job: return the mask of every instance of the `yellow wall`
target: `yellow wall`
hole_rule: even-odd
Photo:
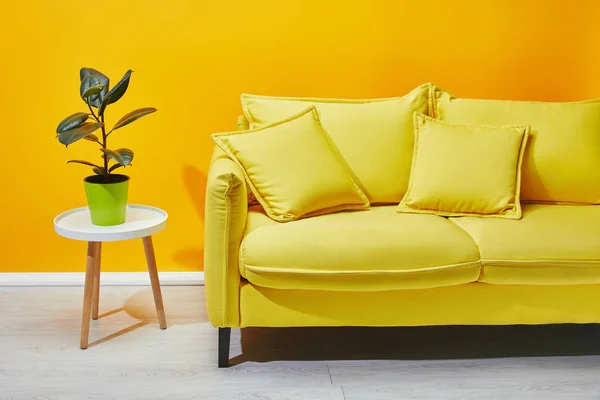
[[[0,271],[83,271],[85,245],[59,237],[53,231],[52,218],[61,211],[86,204],[82,181],[88,170],[82,166],[64,164],[69,158],[98,157],[94,146],[84,141],[66,149],[55,142],[55,126],[65,115],[86,109],[78,96],[78,69],[84,65],[104,71],[116,82],[129,67],[135,71],[128,94],[106,114],[113,121],[127,111],[142,106],[156,106],[160,111],[111,135],[112,147],[131,147],[136,153],[135,166],[127,171],[131,176],[130,201],[156,205],[170,212],[170,227],[154,239],[161,271],[202,270],[204,193],[208,160],[212,147],[209,133],[234,129],[241,92],[297,96],[376,97],[400,95],[429,80],[460,96],[542,100],[568,100],[600,97],[600,0],[403,1],[249,0],[156,0],[53,1],[39,0],[30,2],[4,2],[0,20],[0,135],[3,146],[1,161],[1,248]],[[104,247],[103,271],[145,271],[140,241],[110,244]]]

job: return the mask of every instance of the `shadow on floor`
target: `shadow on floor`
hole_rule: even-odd
[[[145,321],[141,321],[126,328],[120,330],[97,340],[88,344],[88,348],[90,348],[106,342],[133,331],[144,326],[149,323]]]
[[[240,340],[242,354],[232,358],[231,365],[249,361],[262,362],[281,360],[429,360],[556,356],[600,355],[600,324],[561,324],[559,325],[527,326],[523,325],[505,326],[456,326],[376,328],[356,327],[324,328],[244,328],[232,338]]]
[[[176,286],[163,286],[161,289],[167,322],[167,326],[182,325],[199,323],[208,321],[207,311],[205,305],[205,297],[203,288],[199,286],[188,286],[184,287]],[[142,288],[137,292],[128,298],[127,298],[123,307],[124,311],[134,318],[147,323],[153,323],[158,324],[158,318],[153,296],[152,289],[148,287]]]

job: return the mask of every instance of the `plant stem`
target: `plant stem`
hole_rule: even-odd
[[[102,143],[99,143],[103,149],[107,149],[107,139],[108,135],[106,132],[104,124],[104,114],[99,119],[94,112],[89,101],[89,96],[86,102],[90,111],[90,112],[93,117],[98,123],[102,123],[101,129],[102,133]],[[103,153],[104,168],[104,172],[105,182],[108,183],[109,181],[109,177],[108,164],[109,160],[107,154]]]
[[[107,136],[104,124],[104,115],[102,115],[101,117],[102,127],[101,125],[102,135],[103,140],[102,145],[103,149],[107,149]],[[104,158],[104,162],[105,182],[108,183],[109,181],[109,175],[108,164],[109,160],[108,159],[108,155],[104,153],[103,158]]]
[[[89,102],[89,97],[86,102],[90,111],[90,112],[94,119],[98,122],[100,122],[100,121],[96,115],[95,114],[92,108],[90,103]]]

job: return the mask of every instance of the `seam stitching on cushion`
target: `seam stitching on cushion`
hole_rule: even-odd
[[[491,259],[487,260],[480,260],[484,263],[496,264],[500,265],[523,264],[528,264],[528,266],[533,266],[546,267],[550,264],[561,265],[567,265],[588,264],[592,265],[600,263],[600,260],[498,260]]]
[[[463,268],[480,265],[480,260],[469,262],[442,266],[421,268],[417,270],[374,270],[364,271],[360,270],[356,271],[338,271],[316,270],[288,269],[264,267],[249,265],[244,263],[244,268],[251,272],[274,273],[292,274],[311,275],[372,275],[379,274],[400,275],[413,274],[459,268]]]
[[[250,114],[247,103],[244,100],[246,96],[243,93],[240,97],[240,98],[242,105],[242,109],[245,116],[248,121],[249,125],[249,129],[253,129],[254,123],[254,122],[251,115]]]
[[[520,219],[519,215],[514,209],[515,207],[504,211],[498,212],[475,212],[471,213],[465,212],[449,212],[436,209],[418,208],[414,206],[410,206],[405,204],[400,204],[398,209],[402,212],[412,212],[418,214],[430,214],[435,213],[435,215],[449,217],[497,217],[504,216],[513,219]]]
[[[433,113],[436,119],[443,119],[439,110],[439,97],[440,99],[442,93],[440,89],[436,86],[434,90],[433,101]]]
[[[223,137],[234,136],[246,134],[252,132],[257,132],[265,130],[274,127],[278,126],[297,119],[309,113],[313,112],[314,109],[316,109],[314,105],[309,107],[286,118],[279,120],[278,121],[260,128],[244,130],[227,131],[225,132],[213,133],[210,135],[212,139]]]
[[[477,249],[479,254],[480,273],[479,276],[478,281],[482,279],[483,277],[483,269],[482,252],[480,247],[478,243],[474,237],[467,231],[463,225],[456,220],[454,219],[449,219],[447,220],[454,224],[466,234],[471,238]]]
[[[323,98],[293,97],[277,96],[257,95],[244,93],[240,96],[243,104],[246,104],[243,99],[262,99],[276,101],[292,101],[318,103],[334,103],[357,104],[379,103],[381,102],[392,101],[405,98],[418,91],[428,87],[432,83],[424,83],[411,90],[403,96],[399,96],[386,98],[364,99],[355,99],[333,98]]]
[[[240,245],[239,259],[238,262],[238,270],[240,270],[240,263],[243,270],[243,276],[248,274],[247,273],[244,260],[245,260],[245,246],[244,248],[245,239],[253,232],[251,232],[244,236]],[[240,271],[240,275],[241,273],[242,271]],[[245,278],[245,276],[241,277]]]
[[[349,177],[356,192],[359,196],[362,201],[365,208],[370,208],[370,202],[367,196],[363,190],[358,184],[360,181],[354,173],[346,160],[337,147],[328,133],[323,127],[321,122],[319,113],[315,106],[313,106],[313,115],[315,119],[321,133],[338,162],[345,167],[347,176]]]
[[[524,130],[522,133],[523,137],[522,137],[520,145],[519,152],[517,160],[517,164],[514,172],[516,176],[515,177],[515,183],[514,202],[513,209],[515,214],[517,218],[522,218],[522,207],[520,202],[521,192],[522,172],[522,168],[525,150],[529,138],[530,126],[525,126]],[[516,126],[513,127],[517,133],[521,133],[518,131],[523,129]]]
[[[262,95],[245,95],[245,98],[250,99],[261,99],[274,102],[281,101],[308,103],[334,104],[338,103],[343,104],[360,104],[381,103],[399,100],[411,95],[413,91],[424,88],[426,84],[424,84],[414,89],[410,92],[403,96],[383,98],[365,99],[355,99],[333,98],[315,98],[293,97],[285,97]]]
[[[255,233],[266,227],[258,227],[253,229],[248,232],[247,229],[243,236],[242,240],[240,244],[240,258],[238,261],[243,269],[245,274],[247,273],[245,260],[246,258],[246,249],[245,244],[248,240],[249,237],[254,236],[255,236]],[[238,268],[239,270],[239,265]]]
[[[600,200],[596,203],[586,203],[567,201],[555,201],[533,200],[521,200],[522,205],[523,204],[532,204],[553,205],[565,205],[586,206],[597,206],[600,204]]]
[[[493,99],[471,98],[460,98],[460,99],[441,88],[437,86],[437,89],[448,94],[452,101],[457,100],[471,100],[491,102],[501,103],[502,102],[506,103],[527,104],[540,104],[563,105],[572,105],[589,104],[600,103],[600,98],[593,98],[585,100],[571,101],[546,101],[524,100]]]
[[[435,94],[435,86],[432,84],[430,84],[428,94],[428,99],[427,103],[428,107],[428,115],[431,114],[430,116],[435,118],[435,112],[433,102],[433,97]]]
[[[411,163],[411,167],[408,184],[405,193],[397,207],[397,212],[401,210],[405,205],[409,198],[414,184],[414,170],[415,170],[418,153],[418,148],[420,135],[420,131],[422,127],[423,119],[421,118],[419,113],[415,111],[413,114],[413,132],[414,138],[413,151]]]
[[[416,112],[418,113],[421,120],[451,127],[481,128],[506,129],[515,129],[518,133],[520,128],[521,130],[526,129],[531,127],[525,124],[509,124],[501,125],[479,124],[457,123],[453,122],[449,122],[438,118],[434,118],[424,114]]]
[[[228,185],[224,193],[226,210],[225,215],[225,230],[224,241],[225,263],[225,268],[223,268],[223,285],[222,289],[224,294],[223,308],[222,310],[221,325],[225,326],[226,314],[228,314],[228,296],[227,279],[229,267],[229,237],[231,200],[229,194],[233,185],[233,175],[231,172],[228,176]]]

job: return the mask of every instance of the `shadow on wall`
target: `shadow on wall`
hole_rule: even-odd
[[[187,192],[190,197],[196,211],[196,215],[201,221],[201,229],[204,229],[205,194],[207,183],[207,175],[195,167],[189,164],[185,164],[182,171],[184,184]],[[190,269],[196,271],[204,271],[204,251],[203,244],[200,238],[202,231],[197,233],[198,241],[198,247],[186,248],[178,252],[173,256],[173,260],[180,265],[184,265]]]

